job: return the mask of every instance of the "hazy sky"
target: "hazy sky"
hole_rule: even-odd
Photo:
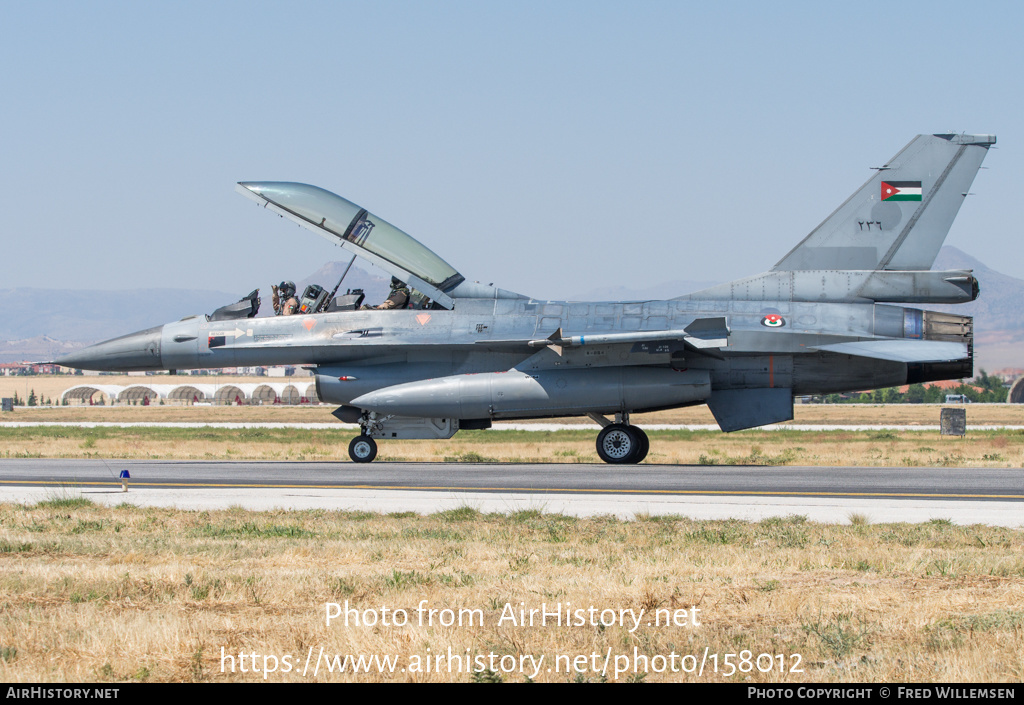
[[[947,241],[1007,274],[1024,277],[1024,240],[1018,232],[1024,209],[1024,91],[1022,85],[1024,8],[1018,3],[548,2],[60,2],[0,0],[0,111],[3,287],[73,288],[191,287],[245,292],[286,278],[299,279],[343,253],[324,240],[263,210],[233,191],[240,180],[289,180],[316,184],[352,200],[415,236],[471,279],[550,299],[608,282],[636,288],[674,279],[728,280],[769,268],[917,133],[952,130],[999,135]]]

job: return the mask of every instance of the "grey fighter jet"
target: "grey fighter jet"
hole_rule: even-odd
[[[405,309],[365,310],[355,295],[330,296],[318,286],[305,294],[299,315],[256,318],[259,292],[208,315],[198,315],[91,346],[57,361],[64,366],[94,370],[167,370],[259,365],[303,365],[313,369],[319,400],[339,405],[333,415],[362,428],[348,448],[354,462],[371,462],[377,454],[376,439],[450,438],[460,429],[485,429],[495,420],[587,415],[601,426],[596,451],[608,463],[638,463],[648,454],[648,437],[629,420],[631,414],[707,403],[723,432],[791,420],[794,395],[833,393],[973,376],[973,319],[903,305],[967,303],[980,294],[973,272],[929,270],[995,136],[938,133],[917,136],[769,271],[665,301],[585,302],[541,300],[468,281],[448,263],[401,230],[343,198],[313,185],[282,182],[241,182],[237,190],[266,209],[295,222],[392,274],[414,291]]]

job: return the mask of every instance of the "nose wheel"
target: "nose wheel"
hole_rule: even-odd
[[[352,440],[349,445],[348,450],[349,455],[352,461],[358,463],[368,463],[373,461],[377,454],[377,445],[374,439],[367,435],[360,435]]]
[[[645,432],[637,427],[620,423],[614,423],[604,427],[598,436],[596,446],[599,457],[606,463],[619,464],[635,464],[640,462],[647,456],[649,449],[649,440]]]

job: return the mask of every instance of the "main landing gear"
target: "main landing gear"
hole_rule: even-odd
[[[645,459],[649,450],[649,438],[643,430],[628,423],[628,414],[616,414],[616,422],[612,423],[603,417],[592,413],[590,417],[599,422],[603,427],[597,438],[596,446],[599,457],[606,463],[621,464],[636,464]]]

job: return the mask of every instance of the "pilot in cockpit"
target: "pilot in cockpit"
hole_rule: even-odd
[[[295,297],[296,287],[294,283],[290,281],[282,281],[280,285],[272,286],[272,303],[276,315],[292,315],[296,313],[299,307],[299,300]]]
[[[408,307],[410,301],[411,293],[407,285],[396,277],[392,277],[391,282],[391,291],[387,299],[375,308],[378,310],[403,309]]]

